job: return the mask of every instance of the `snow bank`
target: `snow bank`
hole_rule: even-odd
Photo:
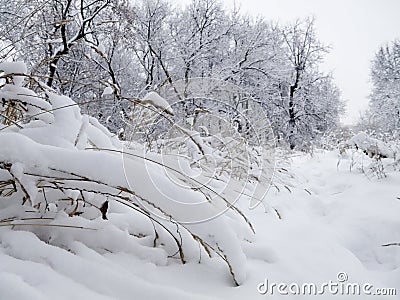
[[[67,224],[96,228],[96,231],[70,228],[47,228],[41,232],[39,227],[15,227],[21,229],[32,230],[37,234],[0,227],[0,298],[11,299],[161,299],[297,299],[308,300],[314,297],[309,294],[292,296],[288,289],[289,295],[281,295],[275,287],[273,296],[269,292],[262,296],[256,288],[267,279],[270,284],[315,284],[318,288],[332,281],[334,294],[338,272],[345,272],[348,278],[343,284],[369,284],[373,293],[378,289],[395,288],[399,294],[400,256],[398,246],[381,246],[400,242],[399,219],[400,203],[397,198],[400,175],[397,171],[384,180],[372,180],[336,167],[338,152],[315,152],[312,157],[300,154],[292,158],[292,165],[287,167],[289,172],[295,175],[291,183],[290,192],[285,189],[269,193],[267,210],[260,206],[246,213],[253,223],[257,232],[253,239],[240,241],[247,262],[245,266],[247,279],[240,287],[233,287],[219,258],[215,256],[209,259],[204,252],[195,251],[198,257],[183,265],[167,257],[171,250],[169,240],[159,237],[163,244],[152,248],[154,229],[146,217],[123,207],[112,206],[107,221],[76,216],[72,218],[60,216],[54,223],[63,221]],[[213,234],[215,227],[222,226],[229,231],[225,238],[235,242],[239,230],[228,217],[222,222],[212,221],[196,231],[207,233],[203,238],[205,242],[217,241],[219,247],[224,247]],[[375,300],[399,298],[397,296],[361,295],[343,295],[340,291],[333,295],[326,289],[320,299],[347,299],[366,298]],[[183,242],[189,242],[185,231],[181,231]],[[246,208],[248,203],[244,202],[240,205]]]

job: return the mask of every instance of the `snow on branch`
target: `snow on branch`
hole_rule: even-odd
[[[369,136],[364,132],[360,132],[354,136],[345,143],[344,148],[348,148],[353,147],[357,149],[361,149],[364,153],[370,157],[385,158],[395,158],[395,151],[387,144],[377,139],[373,138]]]

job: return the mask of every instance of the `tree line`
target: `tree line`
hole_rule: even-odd
[[[385,133],[392,137],[399,138],[400,128],[400,42],[398,39],[379,48],[371,64],[371,78],[373,86],[372,92],[370,96],[370,105],[368,115],[370,121],[369,125],[381,132]]]
[[[343,107],[339,91],[329,74],[320,71],[319,66],[329,49],[317,37],[314,18],[309,18],[282,25],[260,18],[254,18],[243,14],[236,8],[227,11],[218,0],[192,0],[187,6],[178,6],[167,0],[140,0],[136,1],[112,0],[0,0],[1,12],[0,61],[22,60],[27,63],[30,75],[39,77],[50,87],[80,103],[85,112],[97,117],[115,133],[121,124],[114,121],[127,111],[120,101],[125,97],[133,97],[165,85],[172,85],[177,80],[188,80],[194,77],[209,77],[222,80],[239,86],[260,102],[265,109],[279,143],[295,148],[304,148],[314,140],[337,127]],[[105,88],[111,89],[112,95],[104,95]]]

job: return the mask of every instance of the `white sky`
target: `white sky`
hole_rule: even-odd
[[[400,0],[223,0],[227,8],[233,7],[235,1],[241,8],[242,13],[250,14],[256,16],[263,16],[268,20],[275,20],[283,24],[297,19],[313,15],[316,19],[317,34],[323,43],[332,47],[322,67],[323,71],[332,71],[336,82],[342,93],[342,97],[346,102],[347,115],[343,117],[342,122],[348,124],[356,122],[361,112],[368,107],[368,96],[371,90],[370,77],[370,63],[379,47],[396,38],[400,38]],[[191,0],[174,0],[178,3],[187,3]]]
[[[312,15],[316,16],[316,29],[321,42],[332,47],[330,52],[326,57],[322,70],[327,71],[332,71],[336,82],[342,93],[342,97],[346,102],[347,115],[343,117],[342,122],[346,124],[354,123],[358,118],[360,114],[368,105],[368,96],[371,90],[370,77],[370,63],[379,47],[387,42],[400,37],[400,0],[235,0],[240,5],[242,12],[257,16],[263,16],[267,19],[276,20],[282,23],[290,22],[298,18],[302,18]],[[233,6],[233,0],[225,0],[226,7]]]

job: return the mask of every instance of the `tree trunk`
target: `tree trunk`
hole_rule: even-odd
[[[294,149],[296,145],[295,136],[295,130],[296,124],[295,111],[294,104],[295,100],[294,98],[296,90],[297,90],[300,77],[300,71],[296,69],[296,75],[295,82],[294,84],[290,86],[289,101],[289,107],[288,111],[289,115],[289,119],[288,123],[289,127],[289,137],[288,137],[290,149],[292,150]]]

